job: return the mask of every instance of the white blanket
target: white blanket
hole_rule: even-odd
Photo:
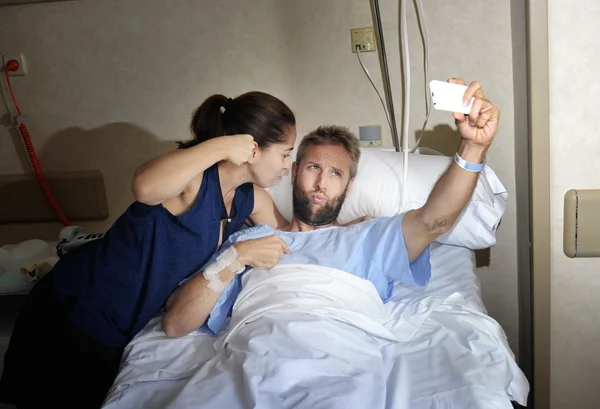
[[[471,310],[461,296],[435,297],[404,305],[400,302],[383,305],[374,288],[369,282],[336,269],[307,265],[283,265],[271,270],[255,270],[245,276],[244,288],[235,305],[229,330],[212,342],[207,342],[208,336],[196,333],[177,339],[166,340],[158,319],[137,336],[127,348],[124,365],[106,402],[106,408],[308,408],[433,408],[435,402],[464,403],[462,408],[481,407],[511,408],[510,397],[524,404],[527,392],[511,354],[502,338],[503,332],[496,322],[475,309]],[[441,387],[439,396],[421,396],[411,385],[411,378],[420,376],[403,357],[408,354],[436,353],[436,340],[447,336],[460,337],[467,336],[471,339],[457,339],[458,347],[449,352],[444,348],[439,349],[438,361],[447,360],[458,369],[455,379],[446,367],[441,372],[448,384]],[[456,394],[467,394],[463,400],[457,400]],[[419,337],[424,330],[427,338]]]

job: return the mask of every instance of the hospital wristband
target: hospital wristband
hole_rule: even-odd
[[[469,162],[463,159],[457,152],[454,157],[456,164],[465,170],[469,171],[470,172],[479,172],[483,169],[485,164],[483,163],[478,164]]]

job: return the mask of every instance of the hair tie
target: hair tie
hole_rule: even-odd
[[[225,113],[225,112],[229,107],[230,104],[232,100],[232,98],[228,98],[225,102],[220,108],[220,110],[221,114]]]

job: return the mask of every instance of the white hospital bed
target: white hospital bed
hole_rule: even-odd
[[[447,243],[458,243],[463,245],[435,243],[431,251],[432,279],[426,287],[421,289],[397,285],[393,299],[384,305],[388,328],[397,340],[380,351],[386,366],[384,391],[378,390],[372,394],[385,394],[385,408],[404,409],[481,408],[512,409],[511,400],[526,406],[529,384],[516,363],[503,331],[497,322],[488,316],[482,301],[479,283],[475,273],[475,257],[471,244],[486,247],[494,238],[498,220],[491,213],[503,214],[506,192],[490,169],[486,181],[480,185],[468,210],[462,217],[462,224],[442,240]],[[104,409],[140,408],[153,409],[198,407],[185,401],[202,400],[202,396],[194,396],[194,390],[188,383],[207,361],[214,362],[216,339],[198,332],[177,339],[166,338],[158,316],[147,325],[126,348],[121,369],[105,403]],[[361,160],[357,179],[340,218],[342,222],[364,214],[379,216],[398,211],[399,200],[388,193],[374,195],[377,185],[373,177],[374,173],[388,172],[385,185],[394,185],[393,176],[401,167],[394,153],[377,154],[367,153]],[[411,178],[411,206],[418,206],[445,167],[443,158],[417,159],[427,162],[427,171],[413,170],[418,177]],[[231,387],[228,382],[216,383],[211,387],[214,394],[227,395],[231,391],[238,400],[246,403],[234,407],[255,407],[244,392]],[[286,204],[289,193],[289,181],[284,181],[272,194],[284,216],[290,218],[291,209]],[[288,342],[282,341],[275,346],[293,359],[300,353]],[[328,395],[330,403],[318,407],[332,408],[340,392],[332,388]],[[290,388],[310,394],[309,390],[300,383]],[[280,403],[277,407],[302,407]],[[392,192],[400,191],[397,186],[392,186]],[[493,204],[494,196],[502,200]]]
[[[529,387],[527,381],[515,362],[501,327],[487,315],[481,299],[479,283],[475,274],[475,262],[473,250],[447,245],[434,245],[432,253],[432,280],[426,288],[419,289],[397,286],[394,299],[384,306],[389,310],[393,329],[400,341],[386,352],[386,359],[391,362],[392,369],[387,382],[387,408],[410,409],[458,408],[465,409],[485,408],[512,409],[511,400],[525,405]],[[189,375],[216,354],[213,347],[216,338],[197,333],[177,339],[168,339],[162,331],[159,319],[155,319],[130,344],[126,350],[122,368],[106,401],[105,409],[129,408],[164,409],[188,381],[183,372]]]

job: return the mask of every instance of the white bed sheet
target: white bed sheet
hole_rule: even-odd
[[[393,300],[385,305],[389,318],[388,326],[399,341],[385,348],[382,353],[388,365],[385,408],[436,409],[455,407],[465,409],[485,408],[512,409],[511,399],[525,406],[529,385],[517,365],[500,326],[488,316],[480,296],[480,288],[475,272],[474,252],[464,248],[445,245],[434,245],[432,252],[432,280],[427,287],[420,289],[397,285]],[[105,409],[136,408],[156,409],[166,407],[180,392],[188,377],[195,373],[200,366],[215,355],[214,338],[197,333],[176,339],[168,339],[161,330],[160,319],[156,318],[130,343],[125,352],[122,368],[106,400]]]

